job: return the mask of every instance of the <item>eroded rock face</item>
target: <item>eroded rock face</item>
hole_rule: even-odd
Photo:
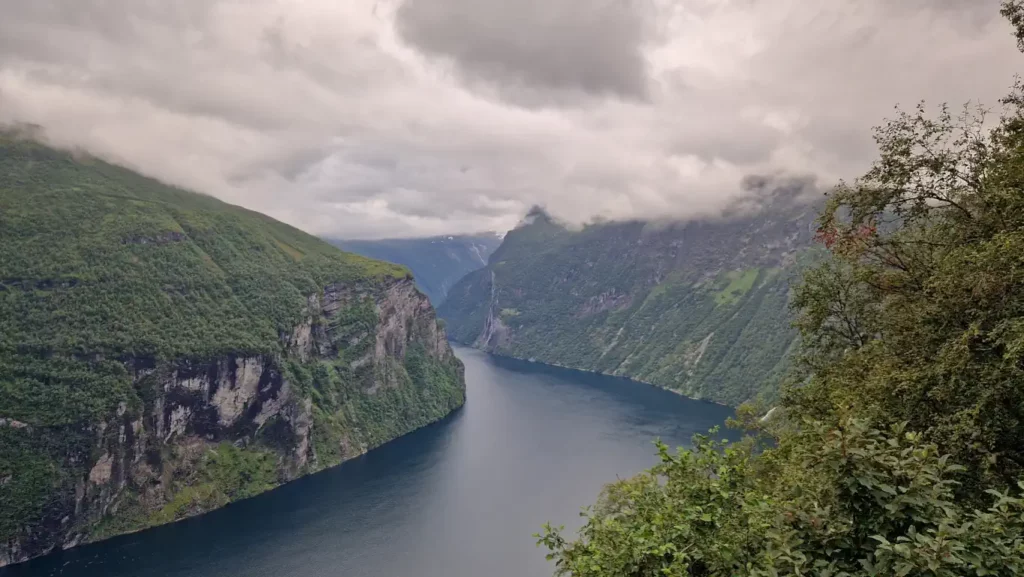
[[[184,435],[196,435],[217,441],[243,436],[246,430],[262,425],[271,417],[279,413],[291,399],[290,391],[274,359],[262,356],[238,356],[230,355],[204,363],[186,361],[136,373],[135,383],[138,388],[153,387],[161,393],[148,418],[153,430],[167,442]]]
[[[211,404],[217,408],[220,426],[229,426],[235,423],[245,410],[256,398],[264,371],[263,364],[259,358],[235,359],[235,367],[231,367],[234,377],[231,382],[219,382],[216,392],[210,400]]]
[[[90,471],[89,476],[90,483],[97,485],[105,484],[110,481],[112,473],[112,468],[113,462],[112,457],[108,454],[104,453],[102,457],[97,462]]]
[[[430,302],[414,286],[411,281],[404,281],[391,286],[377,304],[381,322],[376,335],[375,358],[383,358],[387,356],[404,356],[406,345],[411,342],[422,343],[427,349],[428,353],[437,358],[449,358],[452,354],[443,330],[438,328]]]
[[[68,465],[83,473],[64,504],[19,537],[0,544],[0,566],[25,560],[61,548],[68,548],[97,538],[96,525],[106,515],[118,514],[129,503],[148,511],[157,511],[174,497],[174,480],[198,466],[204,455],[225,443],[244,448],[256,443],[277,454],[278,481],[287,481],[322,468],[314,447],[314,401],[286,378],[283,363],[292,360],[307,362],[338,357],[339,347],[330,331],[336,315],[362,302],[378,317],[374,330],[352,336],[342,346],[367,342],[368,352],[362,363],[373,366],[399,362],[414,342],[434,358],[456,362],[443,330],[439,328],[428,299],[417,291],[411,279],[399,279],[377,287],[330,285],[307,299],[306,318],[292,330],[281,333],[281,353],[270,355],[225,354],[214,359],[180,359],[165,362],[147,358],[125,358],[125,365],[141,401],[141,407],[123,403],[106,421],[86,425],[85,434],[95,439],[91,450],[71,456]],[[0,426],[32,431],[30,424],[0,417]],[[368,385],[370,389],[394,385],[386,375]],[[353,456],[344,437],[340,441],[342,455]],[[196,504],[186,515],[203,513],[208,507]],[[389,371],[369,371],[371,375]]]

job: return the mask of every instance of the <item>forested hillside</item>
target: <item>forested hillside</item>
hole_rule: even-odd
[[[818,239],[831,256],[804,273],[793,302],[802,338],[799,360],[778,408],[765,415],[763,407],[745,406],[739,419],[750,435],[733,445],[698,438],[696,450],[674,454],[661,447],[661,464],[647,473],[609,486],[574,541],[549,526],[539,538],[550,550],[559,574],[591,577],[812,575],[817,576],[1010,576],[1024,573],[1024,192],[1024,85],[1016,84],[997,122],[972,107],[959,114],[923,108],[900,115],[876,131],[880,158],[860,180],[834,189],[819,220]],[[1008,0],[1002,5],[1024,51],[1024,1]]]
[[[471,273],[453,288],[440,310],[452,338],[496,353],[634,378],[667,387],[693,397],[736,405],[763,391],[772,394],[787,365],[787,353],[797,336],[789,314],[790,282],[810,256],[806,252],[812,241],[814,208],[792,190],[776,190],[757,214],[737,214],[720,220],[672,224],[637,222],[591,224],[578,231],[570,230],[536,209],[521,225],[508,233],[487,268]]]
[[[343,252],[307,234],[262,215],[197,194],[173,188],[96,159],[54,150],[6,131],[0,139],[0,565],[20,561],[47,551],[183,518],[268,489],[293,478],[332,465],[447,414],[464,400],[461,363],[454,357],[426,299],[415,290],[407,269]]]
[[[327,239],[335,246],[366,257],[399,264],[408,267],[413,273],[417,285],[430,299],[434,306],[439,306],[447,297],[449,290],[464,276],[487,265],[488,259],[501,243],[501,236],[495,233],[403,239],[359,240]]]

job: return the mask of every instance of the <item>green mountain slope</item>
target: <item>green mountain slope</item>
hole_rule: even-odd
[[[328,240],[334,245],[345,250],[367,257],[400,264],[412,270],[418,286],[430,299],[435,306],[439,306],[445,299],[451,287],[465,275],[486,266],[489,256],[501,245],[501,237],[493,233],[488,234],[402,239],[370,240]]]
[[[470,274],[454,287],[439,311],[454,339],[502,354],[630,377],[676,390],[690,396],[736,405],[761,391],[773,392],[796,336],[788,316],[789,283],[812,236],[814,210],[782,195],[773,199],[759,216],[733,217],[724,221],[669,225],[634,222],[589,225],[579,231],[568,230],[540,211],[533,211],[520,227],[508,233],[502,246],[492,255],[489,267]]]
[[[334,464],[441,417],[463,402],[462,372],[429,305],[404,268],[344,253],[319,239],[257,213],[165,185],[95,159],[78,157],[4,134],[0,140],[0,566],[48,551],[196,514]]]

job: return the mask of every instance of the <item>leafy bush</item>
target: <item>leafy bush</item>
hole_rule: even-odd
[[[567,542],[556,529],[547,525],[538,542],[550,549],[559,575],[594,577],[644,576],[909,575],[917,576],[1014,575],[1024,570],[1024,499],[992,491],[985,511],[974,510],[955,498],[953,474],[960,468],[918,434],[899,427],[885,431],[870,428],[866,421],[849,418],[836,427],[806,420],[777,450],[757,456],[750,441],[731,446],[698,436],[693,450],[672,455],[664,444],[658,445],[662,463],[643,475],[608,486],[596,506],[584,514],[586,521],[577,541]]]
[[[955,117],[945,107],[932,119],[922,106],[877,129],[880,158],[863,178],[832,191],[817,233],[830,255],[807,272],[794,297],[803,349],[780,406],[758,420],[756,407],[742,408],[741,419],[754,434],[733,447],[698,438],[694,451],[672,456],[661,446],[662,464],[642,476],[610,486],[587,518],[578,540],[569,542],[549,526],[540,537],[561,574],[580,576],[728,575],[937,576],[1019,575],[1024,569],[1024,442],[1024,86],[1017,84],[998,123],[986,124],[984,111],[967,109]],[[1008,0],[1002,6],[1024,48],[1024,1]]]

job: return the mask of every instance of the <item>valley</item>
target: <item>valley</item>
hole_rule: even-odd
[[[607,479],[635,474],[656,462],[652,438],[686,446],[692,435],[722,423],[732,411],[712,404],[690,400],[635,382],[496,357],[472,349],[456,347],[455,352],[465,365],[467,404],[451,416],[333,468],[289,483],[275,490],[181,522],[61,552],[0,570],[0,577],[249,577],[268,574],[295,577],[378,577],[382,575],[533,577],[551,576],[552,568],[531,537],[545,520],[576,526],[580,508],[593,501]]]
[[[398,264],[410,268],[420,290],[426,294],[436,308],[446,299],[451,288],[464,276],[487,265],[489,257],[501,245],[502,235],[497,233],[401,239],[367,240],[326,239],[342,249],[365,257]]]

